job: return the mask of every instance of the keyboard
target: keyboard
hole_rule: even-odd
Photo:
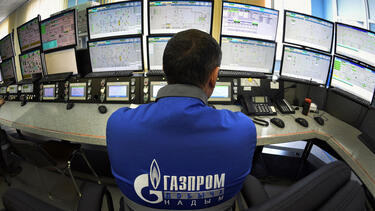
[[[242,71],[232,71],[220,70],[219,73],[219,77],[230,77],[247,78],[267,78],[267,76],[266,75],[262,73],[258,73]]]
[[[300,82],[313,85],[315,86],[319,86],[320,84],[314,81],[307,80],[303,79],[294,78],[294,77],[285,76],[281,76],[278,78],[285,81]]]
[[[85,77],[93,78],[98,77],[128,77],[133,75],[133,71],[110,71],[108,72],[94,72],[88,73]]]
[[[332,88],[330,89],[338,94],[351,99],[356,102],[363,105],[368,106],[370,105],[370,102],[367,101],[352,94],[340,89],[336,88]]]
[[[165,76],[165,74],[163,70],[150,70],[147,72],[147,76]]]
[[[72,72],[70,72],[66,73],[52,74],[44,76],[40,81],[41,82],[59,81],[64,81],[68,79],[72,74]]]

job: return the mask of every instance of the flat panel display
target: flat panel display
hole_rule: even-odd
[[[216,85],[213,92],[211,96],[208,100],[209,101],[231,101],[231,83],[229,82],[216,82]]]
[[[110,37],[127,35],[138,34],[142,34],[142,1],[134,1],[122,2],[104,5],[99,6],[87,9],[88,19],[89,33],[90,39],[96,39],[106,37]]]
[[[13,40],[12,33],[9,34],[0,40],[0,56],[2,61],[3,61],[10,58],[14,56],[14,51]]]
[[[0,65],[1,69],[3,78],[5,80],[10,79],[14,79],[15,77],[15,68],[13,59],[14,58],[3,61]]]
[[[21,51],[22,52],[42,46],[41,45],[41,40],[39,24],[39,17],[37,17],[17,28],[17,31],[19,43]]]
[[[276,39],[278,20],[279,12],[276,10],[261,7],[250,5],[237,3],[227,2],[223,2],[222,15],[222,20],[221,35],[228,35],[263,39],[270,40],[274,41]]]
[[[149,3],[149,34],[170,34],[177,33],[189,29],[197,29],[203,31],[207,33],[211,33],[212,24],[213,2],[211,1],[158,1],[151,0]]]
[[[23,79],[27,79],[32,78],[32,75],[35,74],[41,73],[43,72],[43,68],[41,56],[41,53],[39,49],[32,51],[19,56],[20,62],[21,71]]]
[[[74,48],[70,49],[67,49],[45,54],[45,58],[47,74],[56,74],[60,73],[73,72],[71,73],[76,74],[78,73],[77,66],[75,50]]]
[[[149,70],[162,70],[163,66],[163,56],[165,48],[168,42],[172,37],[173,36],[156,36],[150,37],[149,35],[148,40],[148,60]]]
[[[150,86],[150,90],[151,96],[150,100],[153,101],[155,101],[157,97],[157,95],[160,89],[167,85],[167,82],[165,81],[151,81]]]
[[[51,100],[55,99],[55,88],[56,88],[54,84],[50,84],[52,85],[43,85],[43,100]]]
[[[86,100],[86,83],[70,83],[69,86],[70,86],[69,99],[72,100]]]
[[[107,82],[107,101],[125,101],[129,100],[129,93],[128,95],[129,89],[129,82]]]

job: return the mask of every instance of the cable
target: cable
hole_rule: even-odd
[[[252,121],[256,124],[267,127],[269,126],[269,122],[268,122],[265,120],[259,118],[253,117]]]

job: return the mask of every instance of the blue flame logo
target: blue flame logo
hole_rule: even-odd
[[[149,173],[151,183],[154,189],[156,190],[160,183],[161,176],[160,174],[160,170],[158,165],[155,159],[154,159],[151,164],[150,169],[150,175]]]

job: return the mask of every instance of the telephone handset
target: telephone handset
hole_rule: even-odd
[[[244,94],[239,96],[240,101],[243,108],[243,112],[248,115],[260,116],[277,115],[276,111],[270,100],[267,96],[252,96],[248,94]]]
[[[278,108],[282,114],[293,114],[295,113],[295,109],[284,99],[278,99],[280,100],[276,100],[275,103]]]

